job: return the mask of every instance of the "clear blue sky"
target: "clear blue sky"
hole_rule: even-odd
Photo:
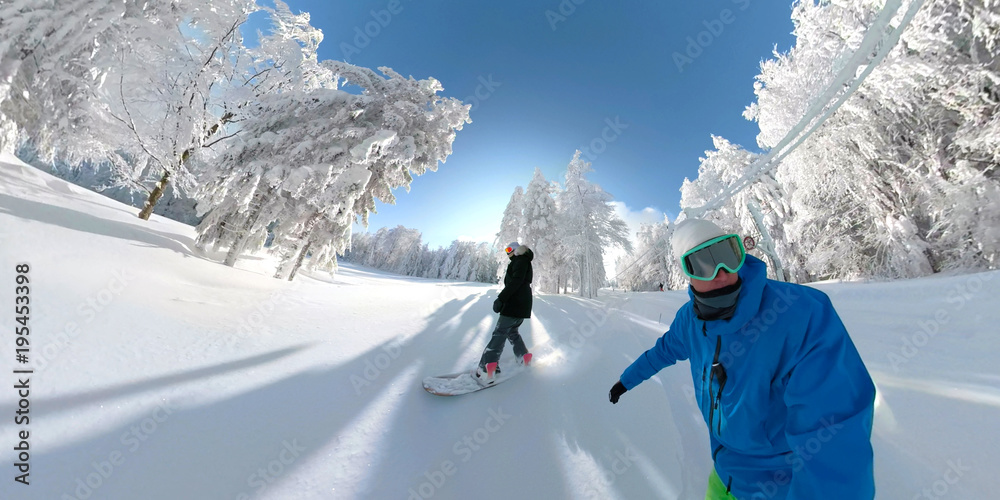
[[[644,217],[659,220],[665,212],[672,218],[678,213],[682,179],[696,177],[699,157],[711,147],[712,133],[756,151],[756,124],[741,118],[744,107],[753,101],[753,81],[762,59],[769,58],[775,46],[784,52],[793,44],[790,1],[728,0],[698,2],[604,2],[596,0],[523,0],[503,2],[460,2],[393,0],[290,0],[291,10],[310,12],[312,25],[324,30],[319,59],[338,59],[369,68],[385,66],[418,79],[434,77],[443,83],[443,94],[473,104],[472,122],[458,132],[451,157],[437,171],[415,178],[409,193],[399,188],[395,206],[380,203],[370,219],[370,230],[401,225],[420,230],[431,247],[448,245],[454,239],[492,240],[514,187],[527,185],[536,166],[550,180],[560,180],[575,150],[587,148],[595,172],[589,177],[631,210],[630,223]],[[678,66],[674,53],[696,56]]]

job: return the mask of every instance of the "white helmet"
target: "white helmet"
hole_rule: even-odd
[[[686,219],[677,225],[673,233],[671,240],[672,252],[676,261],[679,262],[684,254],[688,251],[705,242],[717,237],[729,234],[724,231],[711,221],[699,219]]]

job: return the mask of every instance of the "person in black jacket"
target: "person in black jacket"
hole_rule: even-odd
[[[507,340],[511,342],[517,364],[526,366],[530,364],[531,356],[518,331],[518,327],[530,316],[532,304],[532,295],[530,286],[533,275],[532,266],[533,252],[526,246],[513,242],[504,249],[510,259],[504,279],[504,287],[493,304],[493,311],[499,313],[498,323],[483,354],[476,372],[477,381],[485,386],[495,382],[495,375],[499,373],[498,362]]]

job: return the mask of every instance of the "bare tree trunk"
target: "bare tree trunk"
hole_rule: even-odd
[[[138,215],[140,219],[147,220],[152,214],[155,206],[162,196],[169,181],[170,176],[170,172],[165,170],[163,175],[149,196],[143,208]],[[206,140],[211,137],[219,130],[220,126],[231,121],[234,116],[233,112],[226,112],[220,120],[211,127],[205,137]],[[177,167],[179,172],[189,158],[195,151],[195,147],[190,147],[181,154]]]
[[[153,189],[138,216],[141,219],[148,220],[151,215],[156,204],[162,196],[169,181],[170,175],[169,171],[164,171],[163,175]]]
[[[228,266],[233,267],[238,259],[242,254],[245,248],[246,243],[258,220],[262,211],[265,198],[270,195],[272,189],[268,189],[263,195],[259,189],[251,200],[251,212],[238,232],[235,240],[232,244],[228,252],[224,263]]]
[[[300,248],[288,251],[282,259],[274,276],[277,279],[287,279],[291,281],[300,267],[311,245],[311,234],[314,227],[319,221],[321,217],[321,213],[314,213],[305,224],[300,236],[299,240],[305,242]]]
[[[290,254],[295,252],[298,250],[283,250],[281,253],[281,259],[273,276],[276,279],[286,279],[289,274],[288,268],[291,266],[292,258]]]
[[[233,267],[242,253],[244,248],[245,237],[239,237],[228,250],[224,263],[226,266]]]
[[[288,281],[292,281],[300,268],[311,246],[312,241],[308,241],[301,249],[290,272],[288,277]]]
[[[213,252],[219,251],[221,243],[221,237],[216,237],[212,247]],[[219,228],[218,233],[224,233],[227,229],[227,225],[226,221],[222,221]]]

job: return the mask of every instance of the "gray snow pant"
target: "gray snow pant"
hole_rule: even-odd
[[[524,318],[516,318],[500,315],[498,321],[497,325],[488,344],[485,349],[478,367],[484,370],[487,364],[498,361],[504,349],[505,342],[509,340],[512,345],[515,356],[520,357],[527,353],[528,351],[518,331],[518,327],[523,323]]]

